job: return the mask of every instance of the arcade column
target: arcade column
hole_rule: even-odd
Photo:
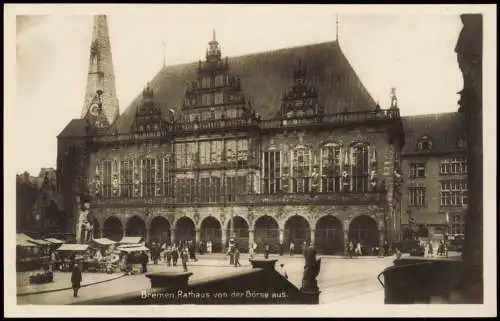
[[[310,241],[313,246],[315,243],[315,234],[316,230],[314,229],[310,229]]]
[[[222,250],[224,253],[227,242],[227,233],[226,229],[222,229],[221,232],[221,239],[222,245],[221,243],[222,249]]]
[[[146,228],[146,236],[145,234],[147,244],[151,244],[150,241],[150,229]]]
[[[284,243],[284,231],[283,229],[279,229],[279,243],[282,244]]]
[[[349,254],[349,230],[344,228],[343,232],[344,236],[344,255],[348,256]]]
[[[170,240],[171,244],[174,244],[175,242],[175,229],[173,228],[171,228]]]
[[[201,231],[200,229],[196,229],[195,234],[195,240],[196,244],[200,244],[199,243],[201,239]]]
[[[249,230],[249,247],[250,249],[253,245],[254,241],[254,230]]]

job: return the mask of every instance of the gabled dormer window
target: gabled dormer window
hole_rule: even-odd
[[[430,151],[432,148],[432,142],[429,136],[425,135],[425,136],[420,137],[417,144],[417,147],[419,151]]]

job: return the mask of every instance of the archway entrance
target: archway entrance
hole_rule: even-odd
[[[255,242],[257,243],[259,252],[262,253],[266,244],[270,246],[270,250],[273,252],[277,252],[279,249],[279,225],[277,221],[271,216],[265,215],[257,219],[255,223]]]
[[[104,221],[103,228],[103,236],[116,242],[120,241],[123,235],[123,227],[121,221],[116,217],[109,217]]]
[[[187,217],[182,217],[177,221],[175,230],[176,232],[175,236],[175,240],[177,243],[183,241],[188,241],[190,240],[195,241],[195,225],[193,221],[189,218]]]
[[[142,237],[146,240],[146,228],[144,220],[137,216],[134,216],[128,220],[126,230],[126,236],[135,237]]]
[[[223,247],[222,240],[222,234],[221,230],[222,230],[220,222],[212,216],[209,216],[202,220],[201,226],[200,235],[201,240],[206,244],[207,240],[212,242],[212,252],[221,252]]]
[[[157,216],[151,220],[150,225],[150,240],[148,240],[148,243],[151,244],[154,242],[156,243],[163,244],[166,242],[170,243],[170,236],[171,232],[170,231],[171,227],[169,222],[166,218],[161,216]]]
[[[366,215],[362,215],[357,217],[350,223],[349,230],[349,240],[356,244],[357,242],[361,242],[364,248],[365,254],[373,254],[374,247],[379,246],[379,235],[376,221],[372,218]]]
[[[428,228],[422,225],[421,224],[418,228],[417,235],[419,238],[428,238],[429,236],[429,232]]]
[[[310,241],[310,229],[309,224],[307,220],[301,216],[297,215],[291,217],[287,220],[285,224],[284,237],[284,246],[289,246],[292,241],[295,246],[294,253],[300,253],[304,242]]]
[[[236,244],[240,252],[247,253],[249,248],[249,227],[247,222],[242,217],[238,216],[234,216],[233,221],[234,226],[233,227],[233,231]],[[230,229],[230,220],[227,227],[227,232],[228,240],[232,237]]]
[[[327,215],[322,217],[317,221],[316,226],[315,239],[316,247],[319,253],[332,255],[337,254],[344,254],[344,235],[342,222],[337,218],[331,215]]]

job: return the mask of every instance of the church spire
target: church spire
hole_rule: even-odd
[[[89,121],[91,127],[107,127],[113,123],[119,116],[119,106],[116,94],[115,78],[111,50],[111,46],[108,32],[107,15],[96,15],[93,19],[93,28],[92,39],[90,47],[90,57],[88,71],[87,83],[82,113],[82,117]]]

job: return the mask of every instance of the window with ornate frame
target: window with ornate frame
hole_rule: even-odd
[[[120,193],[121,197],[133,197],[133,166],[134,168],[133,160],[123,160],[121,161],[120,162],[120,177],[119,175],[120,183]]]
[[[202,94],[202,104],[206,106],[212,104],[212,97],[213,95],[209,93],[206,93]]]
[[[224,86],[224,75],[222,74],[217,74],[215,77],[214,82],[216,87],[220,87]]]
[[[167,155],[162,160],[163,164],[162,168],[163,190],[163,196],[169,197],[173,196],[172,181],[172,175],[171,168],[170,157],[171,156]]]
[[[221,140],[214,140],[210,142],[211,151],[210,149],[210,163],[213,164],[221,164],[222,162],[223,148],[223,141]]]
[[[102,167],[103,179],[102,177],[103,182],[102,195],[105,198],[110,198],[112,195],[112,161],[110,160],[103,160],[102,163]]]
[[[355,143],[351,148],[351,190],[354,192],[365,192],[369,191],[370,175],[369,152],[369,145],[365,143]]]
[[[211,142],[209,141],[202,141],[200,142],[199,143],[200,165],[207,165],[211,164],[211,158],[210,160],[211,150]]]
[[[263,161],[262,168],[262,190],[263,194],[275,194],[280,192],[281,188],[280,180],[281,178],[281,151],[277,150],[271,150],[263,152],[262,161]]]
[[[223,92],[216,92],[214,95],[214,104],[216,105],[223,104],[224,101],[223,100],[224,95]]]
[[[182,177],[184,178],[177,178],[176,181],[176,189],[175,193],[176,197],[176,201],[180,203],[191,203],[195,201],[196,189],[196,183],[194,178],[186,178]]]
[[[423,136],[422,136],[418,139],[417,148],[420,151],[428,151],[432,150],[432,141],[429,136],[425,135]]]
[[[201,81],[202,87],[203,88],[210,88],[211,86],[211,77],[202,77]]]
[[[305,193],[310,192],[311,163],[311,149],[305,146],[299,146],[294,149],[291,154],[291,168],[292,190],[293,193]]]
[[[440,174],[442,175],[453,174],[467,174],[468,168],[467,163],[467,159],[465,158],[450,158],[452,159],[447,159],[441,160],[440,165]]]
[[[321,151],[321,192],[339,192],[341,189],[341,153],[342,151],[340,145],[332,143],[329,143],[322,146]]]

